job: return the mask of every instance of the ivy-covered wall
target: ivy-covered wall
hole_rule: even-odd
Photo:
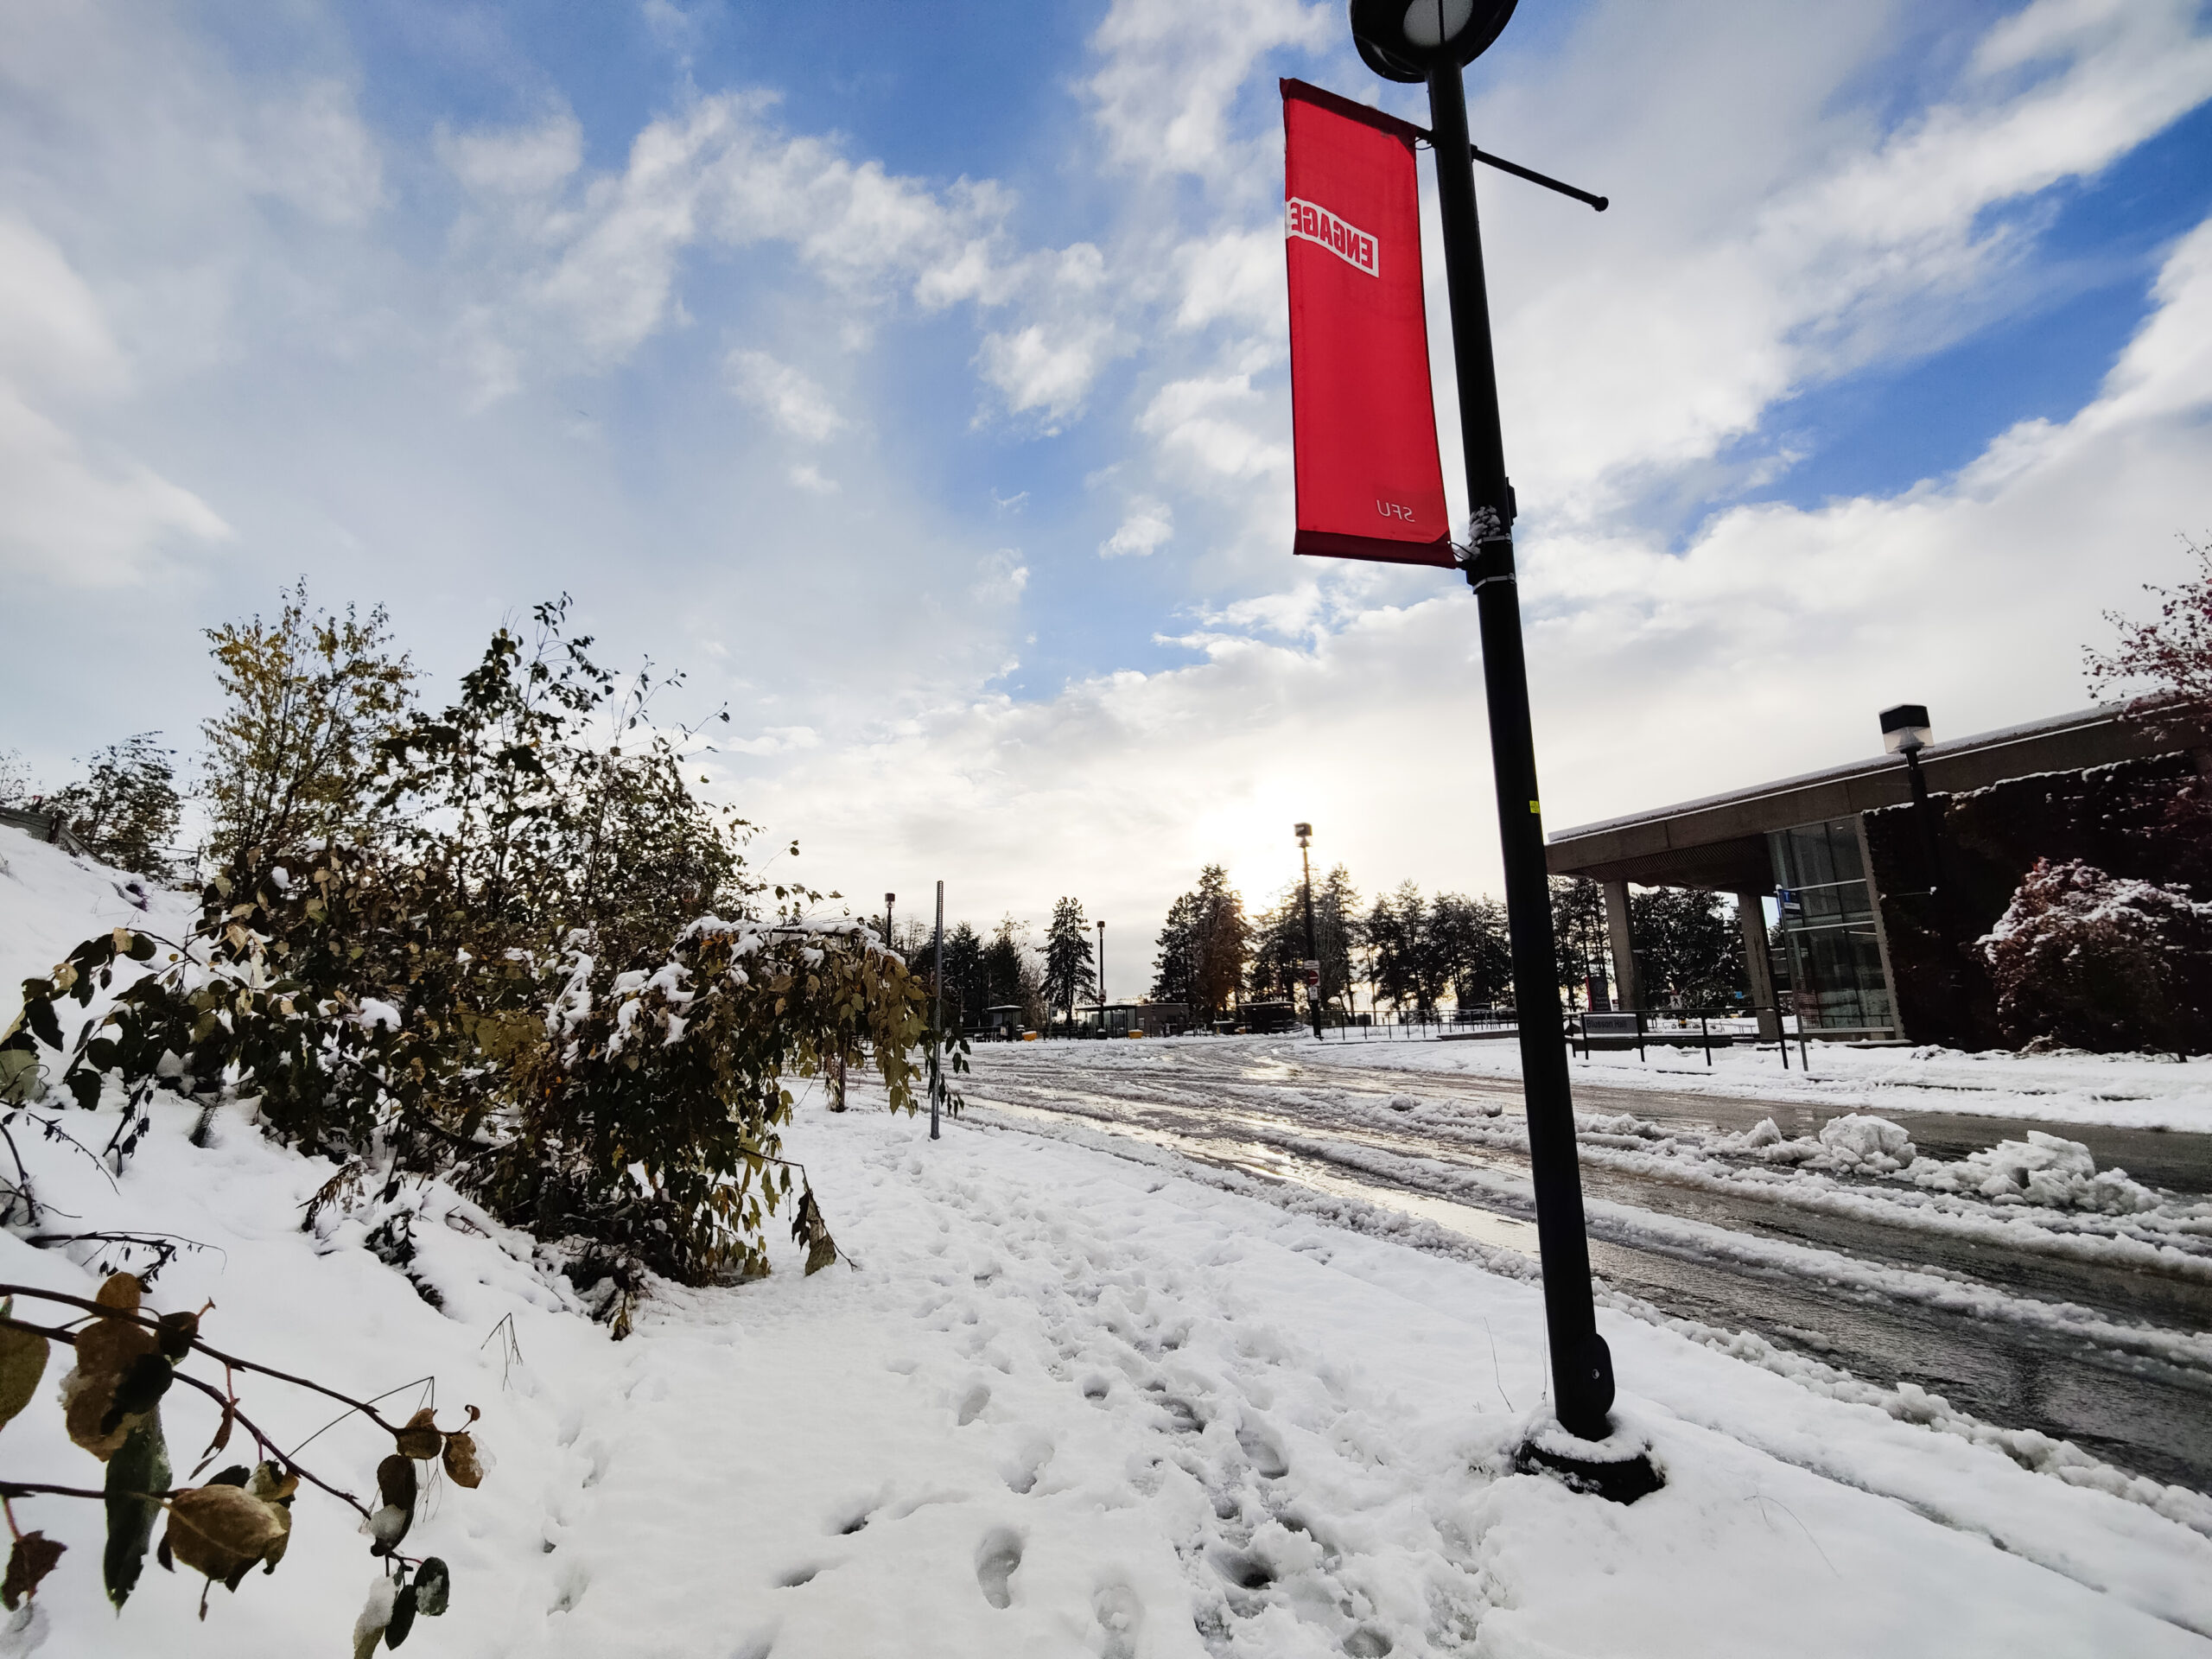
[[[1973,1049],[2006,1046],[1997,1020],[1997,994],[1976,942],[2004,915],[2022,880],[2037,859],[2082,861],[2113,874],[2190,890],[2199,899],[2212,899],[2212,750],[2180,751],[2079,771],[2030,775],[1967,793],[1930,795],[1935,835],[1925,834],[1916,808],[1908,804],[1867,813],[1864,823],[1905,1034],[1916,1041]]]

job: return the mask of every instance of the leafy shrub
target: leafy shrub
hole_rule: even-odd
[[[154,1316],[142,1308],[145,1281],[129,1272],[115,1272],[90,1300],[22,1285],[0,1288],[0,1426],[32,1402],[55,1345],[71,1351],[74,1363],[60,1380],[60,1400],[68,1438],[105,1466],[99,1489],[0,1478],[0,1500],[15,1540],[0,1590],[0,1603],[16,1611],[57,1567],[67,1547],[16,1524],[15,1502],[54,1497],[102,1502],[108,1522],[101,1569],[109,1601],[119,1612],[137,1586],[149,1548],[166,1571],[181,1564],[204,1575],[200,1614],[216,1582],[234,1593],[255,1567],[273,1574],[289,1548],[295,1499],[302,1479],[358,1511],[382,1572],[353,1631],[357,1659],[403,1643],[415,1617],[442,1615],[450,1594],[450,1572],[441,1559],[409,1557],[399,1549],[416,1516],[421,1485],[416,1464],[439,1464],[454,1485],[472,1490],[481,1484],[486,1464],[471,1431],[480,1414],[471,1405],[461,1428],[441,1430],[427,1406],[398,1424],[335,1389],[213,1347],[200,1336],[200,1314],[181,1311]],[[375,1509],[281,1451],[244,1410],[235,1387],[240,1375],[268,1376],[337,1399],[391,1436],[394,1449],[376,1469],[378,1503]],[[180,1385],[205,1395],[220,1409],[214,1434],[188,1478],[196,1481],[243,1428],[254,1443],[258,1462],[228,1465],[200,1484],[172,1487],[172,1454],[164,1432],[162,1403]],[[17,1317],[16,1298],[67,1307],[80,1321],[73,1331]],[[196,1355],[222,1367],[221,1385],[183,1368]],[[153,1533],[165,1513],[168,1522],[156,1549]]]
[[[871,1053],[895,1108],[912,1108],[926,1019],[922,985],[856,921],[804,919],[818,894],[752,879],[741,855],[750,826],[692,798],[681,774],[683,741],[647,721],[648,675],[621,686],[563,632],[563,606],[540,606],[534,644],[500,630],[451,707],[410,714],[380,743],[377,809],[389,826],[375,848],[327,838],[316,849],[241,848],[205,887],[196,924],[182,940],[124,929],[83,944],[49,977],[25,982],[25,1007],[0,1054],[60,1053],[59,1084],[88,1108],[113,1078],[128,1104],[109,1154],[129,1156],[157,1090],[204,1105],[248,1102],[271,1134],[352,1166],[445,1177],[505,1219],[556,1244],[620,1333],[645,1271],[694,1283],[765,1272],[764,1226],[798,1185],[790,1223],[815,1272],[836,1255],[804,1171],[782,1158],[779,1133],[793,1106],[787,1082]],[[111,989],[112,1007],[65,1041],[59,1008]],[[151,969],[117,988],[124,960]]]
[[[2079,861],[2054,864],[2038,860],[1993,930],[1977,942],[1999,992],[1999,1020],[2009,1041],[2024,1046],[2037,1041],[2106,1052],[2154,1046],[2178,1053],[2202,1052],[2212,1047],[2212,905],[2193,900],[2186,890],[2116,877]]]

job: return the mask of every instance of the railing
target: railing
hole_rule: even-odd
[[[1566,1019],[1567,1042],[1586,1060],[1597,1041],[1613,1043],[1632,1039],[1640,1060],[1646,1059],[1646,1042],[1696,1037],[1710,1067],[1715,1042],[1731,1047],[1747,1036],[1755,1048],[1774,1039],[1784,1070],[1789,1066],[1787,1047],[1793,1036],[1800,1046],[1800,1068],[1809,1070],[1808,1033],[1803,1023],[1779,1007],[1732,1007],[1570,1013]],[[1769,1039],[1762,1033],[1763,1016],[1771,1016],[1778,1037]]]
[[[41,841],[61,847],[66,851],[76,856],[86,856],[86,849],[58,812],[0,806],[0,824],[19,829]]]

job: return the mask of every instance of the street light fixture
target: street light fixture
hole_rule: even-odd
[[[1435,66],[1464,67],[1492,44],[1515,11],[1517,0],[1350,0],[1351,23],[1357,48],[1370,68],[1387,79],[1404,83],[1424,82]]]
[[[1928,709],[1924,705],[1899,704],[1882,711],[1879,717],[1886,753],[1907,754],[1910,765],[1919,750],[1933,742],[1933,732]]]
[[[1096,922],[1097,935],[1097,964],[1096,986],[1099,1018],[1099,1034],[1102,1039],[1109,1034],[1106,1025],[1106,1004],[1107,999],[1104,963],[1104,935],[1106,925],[1101,918]]]
[[[894,949],[893,939],[893,914],[896,893],[887,892],[885,895],[886,910],[885,944],[887,949]]]
[[[1350,22],[1362,60],[1386,79],[1427,86],[1470,518],[1457,556],[1476,594],[1514,970],[1529,1150],[1556,1416],[1569,1436],[1590,1443],[1609,1437],[1615,1386],[1610,1351],[1596,1327],[1567,1050],[1560,1036],[1555,951],[1512,536],[1516,505],[1505,467],[1462,68],[1494,42],[1514,11],[1516,0],[1350,0]],[[1531,1442],[1516,1461],[1563,1469],[1585,1486],[1626,1501],[1656,1488],[1659,1478],[1646,1458],[1619,1463],[1550,1452]]]

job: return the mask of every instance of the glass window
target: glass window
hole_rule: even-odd
[[[1843,818],[1770,833],[1769,841],[1797,1011],[1808,1028],[1847,1029],[1894,1028],[1894,1017],[1853,818]]]

